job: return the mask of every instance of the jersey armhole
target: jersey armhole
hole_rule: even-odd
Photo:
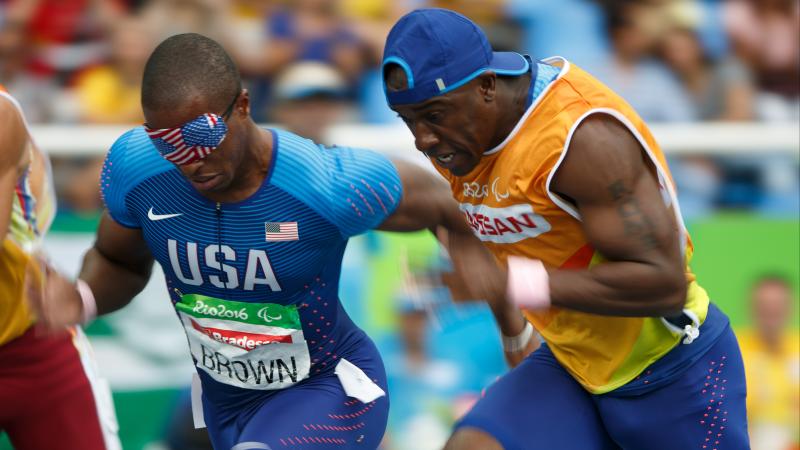
[[[552,180],[567,155],[573,135],[581,123],[591,115],[600,114],[605,114],[610,116],[626,127],[635,138],[648,157],[649,161],[656,170],[659,184],[664,187],[663,199],[667,206],[672,206],[676,220],[681,230],[682,237],[681,241],[681,250],[684,255],[687,244],[687,231],[680,210],[676,193],[672,183],[666,172],[656,157],[654,152],[641,134],[626,116],[617,110],[610,108],[595,108],[586,112],[576,120],[570,129],[558,160],[549,173],[546,180],[546,192],[551,201],[564,211],[580,222],[582,219],[576,206],[551,189]]]

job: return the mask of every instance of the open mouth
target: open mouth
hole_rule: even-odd
[[[455,157],[455,153],[447,153],[449,154],[440,155],[436,157],[437,161],[443,164],[447,164],[451,162],[454,158]]]

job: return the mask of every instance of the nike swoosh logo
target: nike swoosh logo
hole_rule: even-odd
[[[182,215],[182,213],[170,214],[155,214],[153,211],[153,207],[151,207],[147,215],[150,220],[155,221],[172,218],[177,217]]]

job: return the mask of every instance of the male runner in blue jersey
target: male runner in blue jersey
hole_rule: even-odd
[[[108,211],[101,220],[94,247],[87,253],[76,285],[52,273],[42,293],[31,292],[43,321],[54,327],[80,322],[122,308],[145,286],[155,259],[165,272],[169,294],[185,332],[202,385],[203,413],[215,448],[241,450],[292,447],[375,449],[384,433],[388,410],[384,368],[374,344],[343,311],[337,295],[341,260],[348,238],[369,229],[412,230],[441,226],[458,235],[471,235],[445,184],[420,168],[394,163],[374,152],[337,147],[327,148],[288,132],[261,129],[251,120],[249,99],[232,61],[219,44],[195,33],[169,37],[153,52],[144,71],[142,101],[147,124],[125,133],[110,149],[100,182]],[[497,313],[506,334],[516,335],[525,326],[520,314],[512,309],[507,317]]]

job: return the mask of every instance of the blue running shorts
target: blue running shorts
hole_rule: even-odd
[[[598,449],[619,449],[666,450],[683,449],[734,450],[749,449],[745,404],[746,390],[743,363],[735,335],[725,321],[715,342],[703,353],[694,357],[682,370],[661,370],[675,350],[652,365],[637,379],[610,393],[595,396],[583,389],[556,360],[546,344],[487,389],[486,394],[456,426],[477,428],[493,436],[508,450],[537,449],[585,450]],[[659,372],[669,375],[659,377]]]

